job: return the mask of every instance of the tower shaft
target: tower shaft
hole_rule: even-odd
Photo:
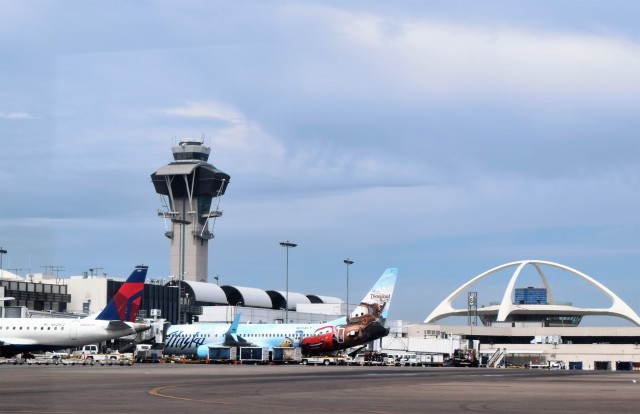
[[[171,239],[170,274],[175,275],[184,275],[184,280],[201,281],[207,282],[208,268],[208,243],[209,241],[203,233],[203,229],[210,235],[208,228],[206,229],[193,219],[194,213],[189,208],[189,200],[185,198],[180,198],[175,200],[175,205],[180,214],[171,221],[171,229],[170,233],[174,235]]]

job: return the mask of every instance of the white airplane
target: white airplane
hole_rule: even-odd
[[[348,321],[344,317],[325,323],[317,324],[239,324],[239,315],[232,324],[222,323],[211,323],[176,325],[169,327],[166,334],[164,352],[168,354],[194,356],[204,360],[209,356],[209,347],[228,346],[250,346],[265,347],[271,350],[275,347],[300,347],[305,355],[334,353],[340,350],[360,346],[387,335],[389,331],[384,325],[397,276],[397,269],[391,268],[386,270],[377,282],[351,314]]]
[[[133,272],[100,314],[80,319],[58,318],[0,318],[0,356],[10,357],[20,353],[36,351],[49,351],[80,346],[104,341],[138,333],[151,328],[148,324],[134,323],[141,302],[148,266],[137,266]]]

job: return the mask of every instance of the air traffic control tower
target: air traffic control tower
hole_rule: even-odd
[[[161,199],[162,209],[158,210],[158,215],[165,219],[165,234],[171,241],[171,250],[170,271],[173,276],[187,281],[208,282],[208,242],[214,237],[213,232],[215,220],[223,214],[219,209],[220,198],[225,192],[230,176],[207,162],[211,149],[202,141],[184,140],[172,148],[174,161],[162,167],[151,175],[152,182]]]

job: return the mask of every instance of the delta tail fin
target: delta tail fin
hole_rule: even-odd
[[[355,318],[365,314],[369,314],[375,317],[380,317],[383,323],[387,316],[396,281],[398,270],[397,268],[388,268],[378,280],[356,308],[353,311],[350,315],[351,318]]]
[[[141,303],[148,266],[136,266],[133,272],[120,288],[102,311],[95,319],[99,320],[122,321],[135,322]]]

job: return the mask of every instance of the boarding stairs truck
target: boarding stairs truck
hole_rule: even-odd
[[[490,368],[497,367],[500,365],[506,354],[506,349],[504,349],[498,348],[491,356],[488,361],[487,364],[487,368]]]

